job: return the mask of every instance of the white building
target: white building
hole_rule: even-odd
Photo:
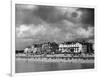
[[[29,48],[25,48],[24,51],[24,53],[28,53],[29,52]]]
[[[77,53],[82,52],[82,44],[81,44],[77,42],[77,43],[72,44],[74,43],[70,44],[59,44],[59,51],[64,52],[73,52]]]
[[[24,49],[24,53],[35,53],[37,50],[38,49],[34,47],[34,46],[33,44],[30,48],[26,48]]]
[[[37,52],[37,48],[36,47],[35,48],[33,44],[31,47],[31,51],[32,53],[36,53]]]

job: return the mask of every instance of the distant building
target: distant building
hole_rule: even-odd
[[[80,44],[82,44],[82,51],[85,53],[94,53],[94,47],[93,49],[94,44],[93,43],[85,42]]]
[[[68,44],[65,43],[59,44],[59,51],[63,52],[67,52],[71,53],[72,52],[77,53],[82,52],[82,44],[81,44],[77,42],[75,43],[69,43],[71,44],[67,43]]]
[[[29,52],[29,48],[25,48],[24,51],[24,53],[28,53]]]
[[[32,53],[36,53],[37,52],[37,48],[33,45],[31,47],[31,51]]]
[[[95,44],[83,41],[73,41],[71,42],[66,42],[58,44],[55,42],[47,42],[36,44],[31,45],[31,46],[24,49],[24,53],[30,52],[28,53],[42,54],[53,54],[56,53],[54,54],[67,53],[81,53],[79,52],[84,53],[94,53],[94,47],[93,49],[94,45]]]

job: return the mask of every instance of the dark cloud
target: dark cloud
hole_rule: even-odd
[[[62,20],[63,18],[63,17],[59,12],[59,11],[54,8],[56,7],[50,6],[38,6],[38,9],[34,11],[34,13],[33,14],[45,21],[49,23],[56,23]]]
[[[36,24],[41,24],[42,20],[33,14],[33,12],[35,9],[36,8],[32,8],[30,9],[28,4],[24,5],[20,4],[17,4],[15,8],[15,12],[16,10],[15,15],[15,19],[16,23],[15,21],[17,27],[18,24],[18,26],[22,24],[28,24],[26,25],[30,24],[33,24],[38,25]],[[31,4],[31,6],[32,6],[32,5]]]
[[[62,9],[66,7],[62,7],[58,6],[60,7],[50,6],[38,6],[38,7],[34,12],[33,10],[33,15],[34,15],[46,22],[51,24],[54,23],[52,24],[62,22],[64,20],[71,21],[69,22],[75,23],[79,23],[81,18],[79,16],[79,10],[76,10],[78,9],[74,7],[72,10],[72,7],[70,11],[66,9]],[[64,10],[66,12],[61,12]]]
[[[94,8],[79,8],[81,9],[77,9],[83,12],[82,19],[82,23],[85,24],[89,24],[93,26],[94,26]]]
[[[70,22],[74,23],[78,23],[89,24],[93,26],[94,26],[94,9],[90,8],[80,8],[78,9],[74,8],[72,9],[77,9],[71,13],[67,9],[65,13],[60,13],[62,12],[55,7],[53,6],[48,6],[34,5],[37,7],[34,11],[34,7],[33,9],[25,9],[26,7],[24,6],[30,6],[28,5],[24,5],[19,4],[17,5],[16,6],[16,24],[34,24],[38,25],[36,24],[41,24],[42,21],[49,23],[58,23],[63,21],[64,20],[70,21]],[[82,16],[78,18],[79,14],[79,10],[80,11],[82,12]],[[60,8],[66,8],[64,7],[57,7]],[[24,7],[23,9],[22,6]],[[18,7],[19,5],[20,7]]]

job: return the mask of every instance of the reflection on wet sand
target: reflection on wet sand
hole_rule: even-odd
[[[16,63],[15,68],[15,72],[18,73],[30,72],[34,72],[47,71],[51,71],[62,70],[66,70],[79,69],[83,69],[94,68],[94,63],[80,63],[66,62],[48,62],[36,61],[32,61],[30,58],[27,63],[27,60],[23,59],[24,60],[20,59],[17,59],[15,65]]]

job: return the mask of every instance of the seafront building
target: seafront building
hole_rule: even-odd
[[[59,51],[64,52],[71,52],[74,53],[72,52],[76,53],[83,52],[82,49],[82,44],[81,44],[77,42],[76,43],[72,43],[68,44],[65,43],[59,44]]]
[[[85,42],[81,42],[75,41],[77,42],[73,41],[75,42],[66,42],[58,44],[54,42],[46,42],[39,44],[34,44],[29,47],[31,48],[25,48],[24,52],[29,52],[39,54],[45,54],[43,53],[49,54],[56,53],[54,54],[65,53],[94,53],[93,46],[93,44],[91,43]]]

